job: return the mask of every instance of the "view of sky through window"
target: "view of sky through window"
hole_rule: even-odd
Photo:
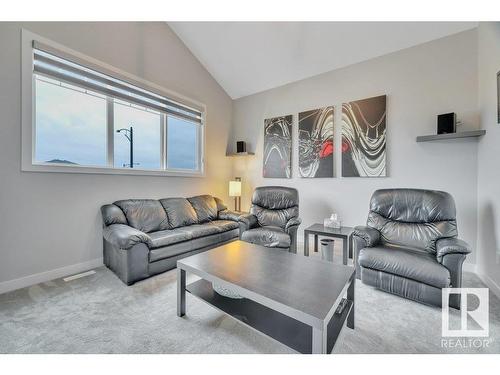
[[[180,119],[172,116],[168,116],[168,134],[167,157],[167,164],[168,168],[196,170],[198,168],[197,163],[197,147],[198,129],[199,125],[195,123]]]
[[[85,165],[90,166],[105,166],[107,162],[106,155],[106,100],[103,96],[86,94],[80,89],[69,85],[61,86],[37,79],[36,84],[36,148],[35,161],[44,162]]]

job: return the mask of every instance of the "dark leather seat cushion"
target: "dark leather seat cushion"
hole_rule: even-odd
[[[290,236],[280,228],[267,226],[269,227],[260,227],[252,229],[247,230],[242,233],[241,240],[252,243],[269,247],[275,247],[286,248],[290,247],[291,243]]]
[[[178,229],[191,235],[192,239],[195,239],[201,237],[208,236],[213,234],[217,234],[221,233],[221,231],[217,226],[213,225],[210,223],[206,223],[202,224],[196,224],[179,228]]]
[[[149,234],[151,240],[152,246],[149,247],[152,249],[171,245],[192,239],[192,235],[188,232],[177,229],[168,230],[153,232]]]
[[[194,250],[200,249],[209,246],[214,246],[224,241],[227,241],[238,237],[238,229],[227,231],[222,233],[218,233],[190,240],[151,250],[149,253],[149,261],[154,262],[179,255]]]
[[[398,247],[382,246],[360,249],[358,261],[361,267],[367,268],[384,272],[403,277],[440,288],[450,287],[450,275],[448,270],[443,266],[437,262],[436,257],[423,251],[406,249]]]

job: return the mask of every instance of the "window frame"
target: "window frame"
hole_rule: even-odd
[[[186,177],[205,177],[204,153],[205,147],[206,107],[203,103],[198,102],[148,81],[66,47],[22,28],[21,33],[21,95],[22,99],[21,118],[21,170],[29,172],[48,172],[71,173],[135,175]],[[160,169],[122,168],[114,167],[114,109],[113,98],[106,96],[107,118],[106,145],[107,149],[107,166],[100,167],[37,162],[35,158],[36,126],[36,108],[35,91],[36,79],[33,69],[33,40],[45,44],[84,62],[86,66],[141,88],[196,109],[202,113],[201,122],[198,127],[198,170],[191,170],[167,168],[167,126],[168,116],[175,116],[171,114],[161,113],[160,130],[161,157]]]

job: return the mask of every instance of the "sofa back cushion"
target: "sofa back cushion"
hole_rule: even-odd
[[[399,246],[427,251],[431,253],[435,253],[435,242],[440,238],[458,236],[454,201],[451,195],[445,192],[439,191],[412,189],[383,189],[375,191],[370,202],[370,212],[367,221],[367,225],[380,231],[382,242]]]
[[[199,224],[217,219],[218,213],[218,209],[217,204],[214,198],[210,195],[202,195],[193,197],[187,199],[190,202],[196,213]]]
[[[128,223],[130,226],[146,233],[168,229],[169,225],[167,215],[164,209],[158,200],[148,199],[132,199],[128,200],[121,200],[113,203],[118,206],[124,213]]]
[[[217,210],[218,212],[223,211],[227,209],[227,207],[224,203],[220,198],[214,197],[215,201],[217,205]]]
[[[160,202],[166,212],[168,219],[169,224],[171,229],[194,224],[198,223],[197,215],[193,207],[190,203],[186,198],[166,198],[160,200]]]

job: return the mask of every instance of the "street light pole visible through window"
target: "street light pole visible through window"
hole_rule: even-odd
[[[130,162],[129,167],[132,168],[133,168],[134,164],[133,155],[133,128],[132,126],[128,129],[124,129],[126,128],[119,129],[116,131],[117,133],[124,132],[124,135],[128,140],[130,144]],[[126,167],[127,165],[128,164],[123,164],[123,167]]]

